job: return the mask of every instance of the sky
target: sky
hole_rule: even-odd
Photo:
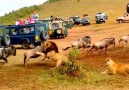
[[[23,7],[28,6],[26,7],[33,5],[38,5],[43,3],[48,0],[0,0],[0,16],[2,16],[6,14],[4,13],[8,13],[12,11],[13,10],[17,10]]]

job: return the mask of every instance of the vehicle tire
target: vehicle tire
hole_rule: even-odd
[[[86,24],[83,24],[83,26],[86,26]]]
[[[96,21],[96,25],[97,24],[100,22]]]
[[[23,49],[27,49],[30,48],[30,43],[29,45],[28,41],[24,40],[23,42],[22,40],[22,47]]]
[[[123,23],[123,19],[122,21],[121,19],[117,22],[122,23]]]
[[[3,35],[2,40],[2,45],[5,46],[9,46],[11,44],[10,37],[8,34],[4,34],[6,35]]]
[[[48,40],[49,39],[49,35],[47,31],[42,31],[40,37],[42,41]]]
[[[64,34],[63,33],[62,38],[65,38],[67,36]]]
[[[102,22],[105,23],[105,21]]]

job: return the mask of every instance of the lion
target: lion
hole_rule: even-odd
[[[46,54],[47,56],[47,53],[51,51],[56,51],[54,52],[59,53],[58,47],[57,46],[55,42],[51,41],[43,41],[45,42],[41,42],[41,46],[42,52]]]
[[[108,69],[103,72],[100,73],[105,74],[110,74],[114,75],[117,74],[121,74],[125,75],[129,74],[129,64],[123,63],[115,63],[112,59],[108,58],[106,59],[107,63]]]
[[[54,51],[51,51],[47,53],[47,56],[48,60],[52,60],[52,61],[56,62],[56,66],[53,68],[51,69],[55,69],[61,66],[62,63],[64,62],[64,63],[68,61],[68,59],[63,55]],[[37,54],[44,55],[44,53],[38,52],[36,52]]]

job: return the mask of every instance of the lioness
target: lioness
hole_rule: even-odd
[[[112,60],[109,58],[106,59],[107,63],[108,69],[103,72],[100,73],[107,74],[113,74],[111,75],[119,74],[123,74],[124,75],[129,74],[129,64],[121,63],[116,63]]]
[[[68,59],[63,55],[54,51],[51,51],[47,53],[47,58],[55,62],[56,62],[56,66],[52,69],[55,69],[59,67],[59,65],[60,67],[63,62],[67,62]],[[44,55],[43,53],[37,52],[36,51],[37,54]]]

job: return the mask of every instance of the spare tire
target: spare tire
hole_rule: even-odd
[[[129,12],[129,3],[128,3],[126,8],[127,12],[128,14]]]
[[[2,40],[2,45],[7,46],[9,46],[11,41],[10,40],[10,36],[8,34],[4,34],[6,35],[3,35]]]
[[[40,37],[42,41],[48,40],[49,39],[49,35],[47,31],[42,31]]]

